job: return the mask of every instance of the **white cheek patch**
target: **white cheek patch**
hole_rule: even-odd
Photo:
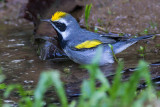
[[[62,35],[63,39],[66,39],[70,33],[69,30],[67,30],[63,32],[62,32],[58,29],[57,28],[53,23],[51,23],[54,28]]]
[[[69,30],[65,30],[67,31],[61,32],[61,34],[64,40],[70,35],[70,31]]]
[[[61,36],[62,34],[63,39],[65,39],[69,36],[70,32],[69,28],[68,30],[67,28],[64,32],[60,32]],[[63,23],[67,26],[70,24],[64,19],[62,18],[58,20],[59,22]]]
[[[52,23],[52,27],[53,25],[55,29],[62,35],[63,39],[65,39],[69,36],[70,32],[70,31],[71,30],[67,29],[63,32],[62,32],[58,29],[57,28],[52,22],[51,25]],[[64,19],[62,18],[58,20],[57,21],[65,24],[66,26],[70,24]]]

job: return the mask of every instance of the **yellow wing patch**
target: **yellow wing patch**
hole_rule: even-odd
[[[87,41],[86,41],[82,43],[75,46],[75,48],[79,49],[88,48],[92,48],[97,46],[101,44],[102,44],[102,42],[98,40],[89,40]]]
[[[65,16],[67,13],[61,11],[57,11],[54,15],[52,15],[51,21],[55,21]]]

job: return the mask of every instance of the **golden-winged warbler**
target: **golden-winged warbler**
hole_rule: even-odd
[[[113,51],[115,54],[119,53],[124,50],[128,47],[140,40],[149,38],[153,36],[154,35],[141,36],[136,38],[124,39],[124,37],[120,36],[117,34],[112,33],[104,34],[95,33],[81,28],[75,18],[69,14],[61,11],[57,11],[52,17],[51,19],[46,19],[42,21],[45,21],[50,22],[53,27],[56,31],[57,32],[59,41],[62,48],[69,58],[75,62],[81,64],[90,64],[96,53],[96,49],[100,46],[104,47],[103,48],[103,51],[100,60],[99,65],[103,65],[111,63],[114,63],[114,59],[113,57],[111,48],[109,46],[110,43],[113,47]]]

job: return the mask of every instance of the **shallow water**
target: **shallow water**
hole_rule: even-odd
[[[81,84],[82,80],[86,79],[88,76],[88,74],[86,70],[80,69],[79,65],[71,61],[62,62],[44,61],[40,60],[33,45],[31,41],[33,29],[32,25],[25,25],[22,27],[17,27],[9,25],[3,24],[1,24],[0,29],[0,59],[3,72],[6,76],[4,83],[9,84],[18,83],[23,85],[25,89],[29,90],[35,88],[36,85],[40,74],[42,72],[45,70],[56,69],[60,71],[62,79],[65,82],[67,95],[71,97],[79,95],[79,88]],[[123,58],[123,59],[125,63],[125,69],[132,68],[134,68],[137,64],[139,59],[144,59],[150,63],[154,63],[156,64],[151,64],[151,73],[153,78],[158,76],[159,75],[160,75],[158,71],[160,70],[160,64],[154,62],[159,62],[160,60],[160,47],[156,47],[156,44],[160,43],[160,37],[156,37],[155,39],[150,39],[141,41],[137,43],[121,53],[116,56],[119,58]],[[109,78],[113,76],[117,65],[116,63],[114,64],[108,65],[101,68],[105,76]],[[137,51],[139,48],[139,46],[146,46],[146,54],[144,58],[140,57]],[[8,99],[3,101],[9,103],[14,103],[14,101],[17,101],[18,97],[13,95]],[[127,80],[128,74],[129,73],[124,73],[124,80]],[[47,94],[49,95],[53,95],[52,91],[49,91],[52,92]]]

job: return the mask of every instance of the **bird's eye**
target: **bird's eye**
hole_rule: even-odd
[[[66,30],[67,26],[63,23],[57,22],[53,22],[54,25],[62,32]]]

